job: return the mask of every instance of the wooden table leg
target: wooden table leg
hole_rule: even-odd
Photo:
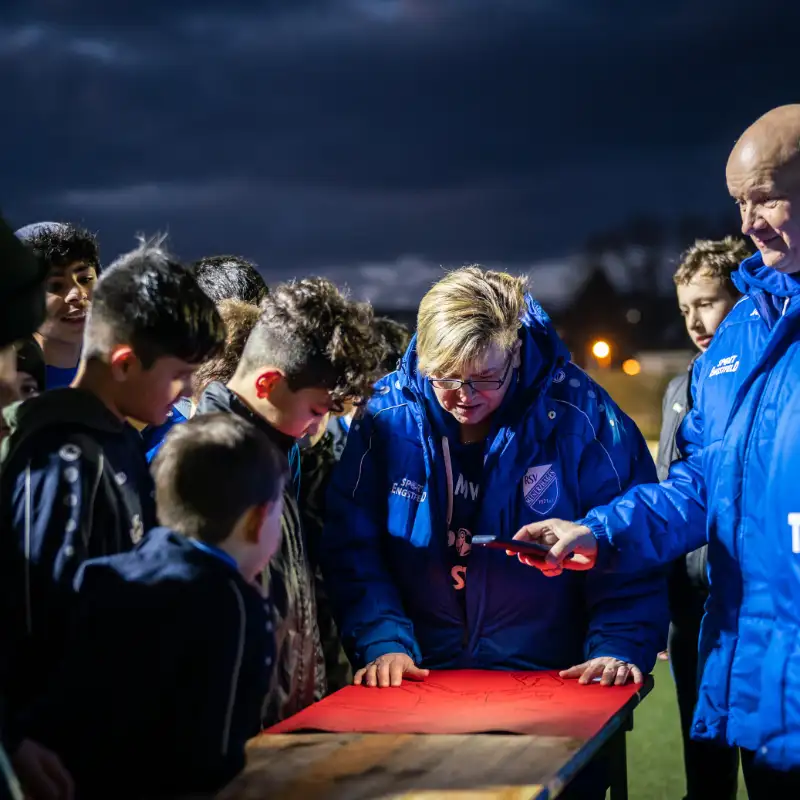
[[[622,727],[612,738],[608,744],[609,769],[610,773],[610,800],[628,800],[627,756],[626,739],[626,731],[632,728],[632,720],[630,725]]]

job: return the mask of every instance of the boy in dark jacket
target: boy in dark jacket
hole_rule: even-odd
[[[225,333],[214,305],[200,289],[191,274],[157,247],[145,245],[119,259],[103,276],[96,289],[75,388],[57,389],[7,409],[6,417],[11,433],[3,444],[0,523],[0,650],[9,655],[9,672],[2,677],[11,720],[44,690],[52,669],[63,653],[72,609],[74,576],[84,560],[129,550],[155,522],[152,481],[137,432],[125,420],[129,416],[159,424],[177,398],[188,391],[194,368],[221,347]]]
[[[58,752],[74,777],[79,798],[158,797],[217,791],[243,768],[245,743],[260,731],[260,709],[274,661],[274,640],[268,604],[254,580],[278,548],[281,535],[282,494],[286,476],[285,459],[265,435],[249,422],[231,414],[208,414],[176,427],[168,436],[154,464],[159,524],[134,551],[86,562],[76,578],[77,610],[73,644],[50,696],[30,721],[30,735]]]
[[[675,562],[670,576],[669,593],[671,620],[669,639],[669,654],[677,693],[681,722],[687,790],[686,800],[705,798],[735,798],[737,793],[738,757],[736,750],[718,747],[692,740],[690,734],[693,714],[697,699],[698,645],[700,626],[708,593],[707,544]],[[680,311],[685,320],[688,333],[701,354],[706,351],[719,325],[738,301],[740,294],[731,280],[731,274],[750,253],[744,241],[728,237],[720,241],[698,240],[683,256],[674,277]],[[665,480],[671,464],[682,456],[675,437],[691,405],[691,364],[687,371],[670,382],[664,395],[662,425],[657,460],[658,480]]]
[[[314,434],[329,411],[336,410],[347,397],[370,395],[383,351],[373,332],[371,307],[345,298],[332,283],[320,277],[277,285],[261,303],[261,317],[249,337],[235,373],[228,383],[212,382],[200,398],[197,415],[223,410],[252,421],[287,456],[301,437]],[[327,688],[315,593],[315,569],[309,558],[307,540],[304,536],[294,487],[287,485],[284,496],[282,548],[261,578],[275,607],[277,659],[273,682],[264,708],[264,724],[275,724],[323,697]]]

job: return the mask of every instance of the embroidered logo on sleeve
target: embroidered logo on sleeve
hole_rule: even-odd
[[[559,488],[557,475],[552,464],[546,464],[528,469],[523,479],[523,494],[527,506],[537,514],[544,515],[552,511],[559,498]]]
[[[719,360],[709,373],[708,377],[711,378],[721,374],[734,373],[739,370],[740,362],[738,354],[733,354]]]

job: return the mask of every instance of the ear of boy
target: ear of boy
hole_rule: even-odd
[[[109,362],[111,369],[111,373],[115,381],[120,382],[124,382],[136,368],[141,366],[139,361],[132,348],[128,345],[119,345],[112,350],[110,355]]]
[[[140,364],[132,348],[128,345],[121,345],[114,348],[111,353],[109,361],[112,376],[115,381],[119,383],[125,381],[135,367]],[[136,430],[140,432],[146,428],[148,424],[131,418],[126,419]]]
[[[242,528],[243,538],[248,544],[255,545],[259,543],[264,522],[270,511],[270,503],[265,505],[257,506],[251,508],[246,511],[242,524]]]
[[[269,399],[271,395],[278,383],[283,377],[280,371],[273,369],[268,369],[259,374],[255,380],[255,384],[256,396],[260,399]]]

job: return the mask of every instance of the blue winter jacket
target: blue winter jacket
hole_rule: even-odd
[[[426,668],[563,669],[595,656],[616,656],[649,672],[665,642],[668,619],[665,582],[660,568],[637,576],[568,572],[551,579],[496,550],[474,547],[469,557],[465,603],[459,602],[451,576],[453,548],[448,548],[448,515],[453,503],[453,477],[449,458],[450,442],[458,442],[458,425],[438,404],[428,381],[418,373],[415,339],[396,372],[381,380],[362,417],[354,420],[342,459],[335,469],[328,497],[322,556],[324,577],[348,654],[357,667],[389,652],[406,652]],[[530,299],[521,330],[522,366],[511,374],[512,385],[495,417],[495,427],[486,442],[481,504],[471,532],[509,539],[524,525],[551,516],[575,517],[641,482],[655,481],[655,468],[640,432],[599,386],[568,360],[568,353],[542,309]]]
[[[683,459],[674,464],[666,481],[658,486],[639,486],[614,503],[589,513],[585,521],[599,539],[601,565],[605,560],[619,570],[665,563],[708,542],[710,592],[700,638],[700,660],[704,668],[692,736],[697,739],[714,740],[756,751],[757,762],[776,769],[800,768],[800,535],[793,527],[800,504],[800,281],[764,266],[759,254],[744,261],[733,279],[745,296],[720,326],[706,354],[696,362],[693,380],[694,407],[681,428]]]

